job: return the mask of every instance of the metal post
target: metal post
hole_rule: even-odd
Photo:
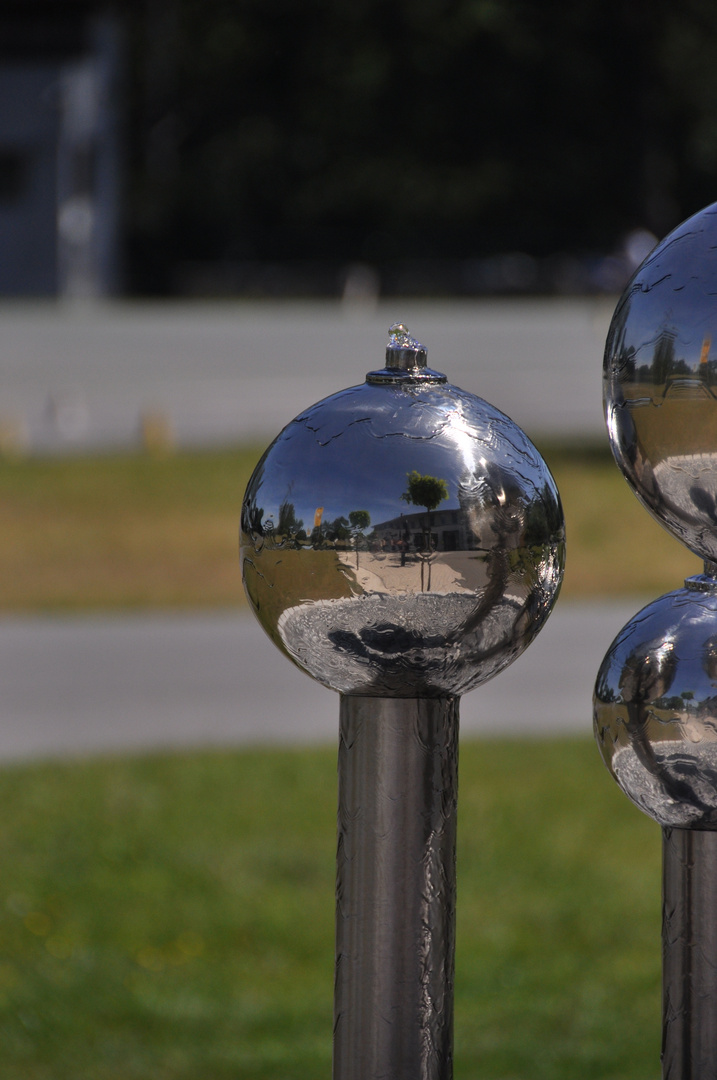
[[[717,1057],[717,832],[665,827],[663,831],[663,1036],[662,1059],[664,1080],[714,1080]]]
[[[454,962],[456,788],[459,697],[502,671],[526,649],[548,617],[558,593],[564,566],[565,522],[557,489],[543,458],[518,426],[488,403],[448,383],[447,376],[427,366],[427,350],[399,323],[390,327],[384,367],[367,372],[365,383],[327,397],[295,418],[268,448],[249,482],[242,510],[241,553],[244,582],[250,603],[273,642],[304,671],[341,694],[340,724],[334,1063],[334,1080],[451,1080]],[[429,535],[430,572],[425,574],[425,530]]]
[[[455,854],[458,744],[458,698],[400,699],[341,696],[340,721],[334,1039],[334,1080],[372,1080],[381,1076],[397,1080],[450,1080],[452,1075],[453,996],[455,936]]]
[[[633,276],[616,307],[608,335],[604,359],[604,410],[614,458],[640,501],[677,538],[704,561],[704,573],[687,579],[683,588],[669,592],[639,611],[614,639],[598,672],[594,701],[595,732],[602,756],[619,786],[663,829],[663,1080],[715,1080],[717,1073],[717,736],[714,721],[717,679],[717,382],[713,342],[717,340],[717,259],[717,207],[714,203],[681,224],[654,248]]]

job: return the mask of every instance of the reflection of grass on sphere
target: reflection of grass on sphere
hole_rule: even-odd
[[[0,771],[3,881],[0,890],[0,1013],[2,1080],[207,1080],[322,1080],[330,1074],[336,782],[335,749],[167,755],[9,768]],[[659,1070],[660,830],[627,802],[607,775],[591,742],[587,740],[466,741],[461,744],[458,857],[458,922],[456,996],[456,1076],[544,1080],[648,1080]]]
[[[353,571],[339,560],[338,554],[334,550],[292,549],[288,547],[264,550],[256,558],[257,574],[251,564],[246,569],[246,581],[253,605],[261,611],[264,625],[275,626],[286,605],[286,596],[294,597],[296,602],[348,597],[363,591],[355,584]]]
[[[710,390],[697,379],[688,380],[693,386],[688,392],[680,393],[678,385],[643,383],[629,383],[624,385],[623,390],[627,399],[642,399],[646,401],[632,417],[635,421],[639,421],[641,442],[652,449],[659,447],[662,456],[681,455],[714,451],[716,402]]]
[[[237,539],[239,513],[245,487],[259,455],[259,449],[230,450],[180,453],[162,459],[138,455],[109,455],[95,458],[0,460],[0,611],[192,607],[242,604],[244,600],[238,568]],[[560,487],[567,523],[567,567],[562,597],[599,598],[631,591],[652,597],[680,585],[685,575],[699,571],[701,563],[657,524],[635,499],[606,449],[596,454],[580,447],[541,447]]]

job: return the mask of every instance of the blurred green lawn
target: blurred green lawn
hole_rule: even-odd
[[[0,1074],[4,1080],[316,1080],[330,1076],[336,776],[334,750],[243,750],[14,766],[0,769],[2,883],[0,887]],[[461,749],[455,1075],[464,1080],[648,1080],[659,1072],[660,830],[623,799],[588,740],[462,742]],[[259,451],[255,448],[180,454],[164,458],[131,455],[59,460],[0,460],[0,612],[233,606],[242,602],[237,559],[237,522],[242,493]],[[563,595],[590,598],[628,591],[657,596],[700,567],[639,506],[606,453],[558,446],[545,451],[562,492],[568,527],[568,567]]]
[[[2,886],[0,902],[0,1073],[4,1080],[322,1080],[330,1076],[333,967],[333,896],[336,782],[334,750],[257,750],[8,767],[0,772]],[[456,1015],[456,1076],[468,1080],[653,1080],[659,1068],[660,830],[629,805],[607,776],[589,739],[579,740],[466,741],[462,744],[459,811]]]

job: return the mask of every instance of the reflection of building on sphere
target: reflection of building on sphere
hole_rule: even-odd
[[[394,549],[404,545],[419,552],[426,546],[429,530],[426,525],[426,512],[416,512],[399,516],[377,524],[374,528],[372,536],[384,549]],[[461,510],[453,510],[433,511],[430,529],[430,539],[433,550],[446,552],[461,550],[471,550],[477,546],[466,516]]]

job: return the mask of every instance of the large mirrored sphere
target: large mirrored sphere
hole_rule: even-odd
[[[717,203],[687,220],[658,245],[639,268],[618,303],[608,335],[604,363],[604,400],[607,425],[614,456],[639,498],[661,523],[702,558],[717,562]]]
[[[511,420],[485,402],[446,383],[408,381],[396,384],[361,384],[319,402],[288,425],[264,454],[249,484],[242,509],[241,556],[245,589],[254,611],[275,644],[298,665],[328,687],[350,694],[410,697],[461,694],[504,668],[529,644],[546,619],[557,594],[564,566],[564,521],[557,489],[547,466],[531,442]]]
[[[598,674],[594,699],[595,734],[602,757],[620,787],[641,809],[665,827],[717,829],[717,581],[703,575],[688,579],[683,588],[667,594],[644,608],[623,629],[609,649]]]

